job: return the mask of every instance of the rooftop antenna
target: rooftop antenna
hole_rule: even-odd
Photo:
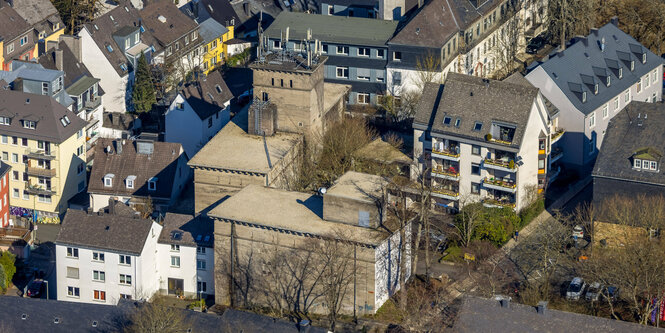
[[[263,36],[262,21],[262,9],[259,16],[258,27],[257,27],[259,46],[258,44],[257,53],[257,58],[260,62],[264,52]]]
[[[312,54],[310,42],[311,38],[311,28],[309,28],[307,29],[306,38],[306,45],[307,67],[311,69],[311,65],[312,61],[311,60]]]

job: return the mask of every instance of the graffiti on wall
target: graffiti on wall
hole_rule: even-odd
[[[33,222],[43,224],[59,224],[60,220],[57,215],[51,216],[44,213],[36,212],[36,216],[33,217],[33,210],[21,207],[10,206],[10,213],[11,215],[25,218],[33,220]]]

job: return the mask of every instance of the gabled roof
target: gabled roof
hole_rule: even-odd
[[[177,177],[176,173],[179,158],[184,152],[180,143],[156,142],[141,140],[116,140],[99,138],[95,147],[95,161],[89,178],[88,192],[94,194],[102,194],[123,195],[137,197],[170,198],[174,184],[173,180]],[[104,187],[104,178],[108,175],[113,175],[112,187]],[[136,176],[132,189],[126,188],[126,179],[130,176]],[[148,190],[148,181],[153,178],[157,178],[156,190]]]
[[[11,41],[18,37],[24,33],[30,31],[31,27],[29,23],[13,8],[5,3],[0,8],[0,40],[5,40],[5,46]]]
[[[147,31],[148,31],[164,46],[168,45],[185,35],[191,31],[197,29],[197,24],[186,15],[179,11],[177,6],[171,1],[163,0],[152,2],[146,6],[140,11],[140,15],[143,20],[142,23]],[[161,21],[163,17],[164,22]]]
[[[149,219],[136,218],[118,215],[93,213],[89,214],[82,210],[68,209],[62,222],[61,227],[55,242],[58,245],[65,245],[80,246],[88,248],[121,252],[140,256],[151,228],[154,222]]]
[[[16,12],[25,19],[30,25],[34,25],[48,19],[60,23],[62,28],[62,22],[57,10],[49,0],[12,0],[12,5]]]
[[[0,125],[3,134],[24,137],[34,140],[42,140],[57,143],[61,143],[77,133],[81,129],[85,128],[86,122],[77,116],[55,100],[49,96],[26,93],[19,91],[7,90],[0,88],[0,114],[11,118],[11,125]],[[28,119],[37,121],[36,129],[27,129],[22,126],[21,119]],[[63,125],[63,120],[66,125]]]
[[[205,44],[209,43],[218,38],[221,38],[224,34],[228,32],[229,30],[221,24],[215,20],[211,18],[209,18],[199,24],[199,34],[202,38]]]
[[[178,244],[182,246],[199,246],[212,248],[214,243],[214,225],[213,220],[203,215],[194,216],[186,214],[167,213],[163,221],[163,228],[158,240],[159,243],[166,244]]]
[[[364,18],[299,13],[283,11],[265,31],[265,35],[271,38],[280,38],[280,35],[285,35],[286,28],[289,27],[289,40],[294,41],[301,41],[306,39],[307,29],[311,29],[312,35],[312,39],[318,39],[325,42],[366,46],[381,46],[385,47],[386,42],[392,37],[399,22],[393,21]]]
[[[599,29],[595,30],[585,37],[573,39],[568,47],[563,52],[555,52],[546,60],[532,70],[527,74],[526,78],[533,82],[534,69],[540,67],[566,96],[575,107],[585,115],[590,113],[607,103],[640,80],[642,76],[663,64],[663,60],[613,24],[609,23]],[[630,70],[630,60],[634,60],[634,71]],[[642,53],[646,53],[646,63],[642,63]],[[622,77],[619,79],[619,68],[622,68]],[[606,85],[608,75],[610,79],[610,87]],[[598,94],[593,93],[598,82]],[[586,102],[583,102],[583,93],[586,93]]]
[[[661,185],[665,185],[665,166],[661,163],[665,162],[662,158],[665,151],[665,107],[664,103],[649,103],[633,101],[610,120],[603,141],[603,145],[596,160],[593,172],[593,177],[608,177],[638,182],[642,182]],[[658,162],[658,171],[637,170],[633,168],[633,158],[635,158]]]
[[[179,92],[196,113],[202,121],[213,115],[224,108],[225,103],[229,102],[233,97],[222,76],[221,72],[216,70],[211,72],[198,81],[192,82],[184,86]]]
[[[240,24],[241,22],[229,1],[204,0],[194,1],[189,2],[180,8],[181,11],[197,22],[201,23],[210,18],[212,18],[225,27],[232,25],[233,20],[236,26]]]
[[[501,123],[515,126],[515,132],[511,146],[520,146],[532,107],[538,94],[538,88],[502,81],[489,80],[478,77],[450,72],[443,85],[432,83],[426,85],[416,111],[414,124],[430,127],[432,131],[477,140],[484,140],[493,123]],[[482,122],[482,127],[480,131],[473,130],[476,122]],[[445,117],[450,117],[449,126],[443,123]],[[454,124],[459,117],[461,125],[457,128]]]
[[[57,49],[63,50],[63,62],[64,82],[65,87],[68,88],[83,77],[87,76],[92,78],[92,75],[84,64],[78,61],[77,58],[64,41],[59,41]],[[55,48],[48,50],[38,58],[38,62],[45,68],[54,70],[57,69],[55,61]]]

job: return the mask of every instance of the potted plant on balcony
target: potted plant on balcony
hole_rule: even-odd
[[[513,169],[515,168],[515,164],[514,160],[510,160],[508,165],[509,169]]]
[[[485,136],[485,138],[487,141],[491,141],[492,139],[492,135],[489,133],[488,132]]]

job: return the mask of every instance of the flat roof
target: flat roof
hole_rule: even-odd
[[[350,91],[351,87],[350,85],[341,84],[324,82],[324,111],[327,111],[334,105],[346,94]]]
[[[308,193],[294,192],[255,185],[249,185],[211,210],[208,214],[210,217],[251,223],[303,233],[315,235],[332,235],[339,231],[346,236],[347,240],[370,245],[377,245],[384,239],[390,235],[385,231],[341,223],[326,221],[322,219],[323,201],[320,196]]]
[[[380,138],[379,137],[362,148],[358,150],[357,154],[361,158],[372,160],[385,163],[397,163],[410,164],[412,160],[398,149]]]
[[[357,200],[370,201],[375,201],[383,196],[383,189],[388,182],[383,177],[359,172],[349,171],[340,177],[327,191],[325,195],[330,195],[344,197]]]
[[[265,136],[265,144],[262,136],[247,134],[248,118],[248,106],[240,112],[221,130],[189,161],[188,165],[194,167],[204,167],[235,170],[248,172],[267,173],[271,170],[272,166],[279,162],[297,144],[303,140],[301,134],[279,132],[272,136]]]

